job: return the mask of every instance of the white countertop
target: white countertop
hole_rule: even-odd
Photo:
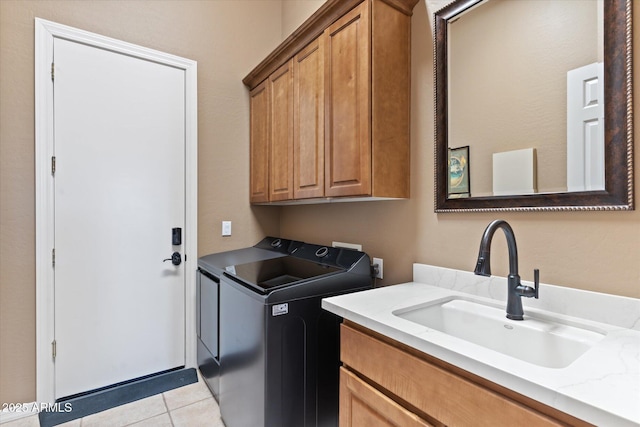
[[[498,277],[487,278],[468,272],[420,264],[414,264],[414,282],[380,288],[323,299],[322,306],[326,310],[505,387],[598,426],[640,426],[640,300],[544,284],[540,284],[540,300],[522,298],[526,318],[527,313],[552,313],[561,319],[576,320],[607,332],[605,337],[566,368],[547,368],[529,363],[454,337],[393,315],[393,311],[453,296],[474,295],[476,299],[492,302],[499,301],[506,305],[506,279]]]

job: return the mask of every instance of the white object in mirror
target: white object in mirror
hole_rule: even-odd
[[[524,149],[497,153],[493,153],[493,194],[497,196],[506,195],[533,194],[537,192],[537,171],[536,152],[535,148],[528,148]]]

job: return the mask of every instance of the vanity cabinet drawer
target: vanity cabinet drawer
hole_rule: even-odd
[[[355,375],[344,368],[340,368],[340,427],[367,427],[372,426],[387,427],[399,426],[408,427],[432,427],[432,425],[386,396],[378,390],[360,379]]]
[[[424,418],[448,425],[465,426],[506,426],[521,425],[552,426],[567,425],[559,421],[472,381],[401,349],[353,327],[343,324],[341,331],[341,359],[345,368],[355,372],[376,384],[384,394],[397,397],[399,402],[405,402],[423,412]]]

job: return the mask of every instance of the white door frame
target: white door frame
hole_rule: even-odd
[[[185,334],[185,362],[187,367],[196,367],[195,289],[197,262],[197,62],[48,21],[35,18],[35,118],[36,234],[36,396],[38,403],[53,403],[55,399],[55,373],[52,355],[52,343],[54,339],[54,272],[52,264],[52,250],[54,246],[54,188],[51,166],[54,139],[52,67],[54,38],[60,38],[185,70],[185,226]]]

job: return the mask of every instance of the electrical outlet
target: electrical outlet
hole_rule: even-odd
[[[231,236],[231,232],[232,222],[230,221],[222,221],[222,236]]]
[[[377,273],[375,276],[375,278],[383,279],[383,259],[379,258],[373,258],[373,264],[376,265],[377,263]]]

